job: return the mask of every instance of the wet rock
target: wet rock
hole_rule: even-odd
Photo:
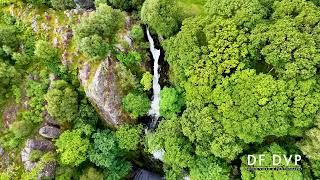
[[[139,170],[136,175],[134,179],[135,180],[162,180],[162,177],[159,175],[149,171],[145,170]]]
[[[39,130],[39,134],[44,137],[46,138],[53,139],[58,138],[60,135],[60,129],[57,128],[52,126],[44,125],[46,126],[41,127]]]
[[[157,160],[163,161],[163,157],[165,153],[166,152],[162,149],[152,152],[154,159],[159,159]]]
[[[94,7],[94,3],[93,0],[74,0],[75,3],[82,8],[89,9],[89,8],[93,8]]]
[[[109,56],[105,61],[101,62],[98,68],[94,72],[90,72],[91,69],[89,64],[85,64],[80,70],[79,74],[79,78],[81,82],[84,87],[85,92],[90,101],[100,110],[98,111],[102,117],[109,125],[114,126],[130,121],[129,117],[126,113],[122,111],[121,107],[123,94],[122,90],[119,86],[118,82],[119,80],[116,73],[116,61]]]

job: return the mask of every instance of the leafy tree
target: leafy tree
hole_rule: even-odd
[[[129,113],[131,117],[136,119],[137,118],[146,115],[148,111],[150,108],[150,101],[146,95],[144,94],[129,93],[128,95],[123,98],[122,105],[125,111]]]
[[[46,108],[42,105],[45,103],[45,97],[44,97],[46,93],[48,88],[48,84],[44,81],[27,80],[26,84],[27,84],[26,94],[29,98],[28,103],[29,108],[28,111],[21,112],[21,115],[20,113],[22,119],[29,122],[38,123],[43,121],[43,112]],[[36,74],[34,74],[34,76],[39,76]]]
[[[124,64],[124,65],[129,66],[135,65],[140,63],[142,59],[140,54],[136,51],[131,51],[126,54],[122,53],[121,53],[117,55],[117,59]]]
[[[141,11],[141,17],[142,21],[143,21],[152,27],[158,34],[163,36],[168,37],[172,35],[179,30],[182,20],[181,10],[180,10],[176,0],[146,0],[143,4]]]
[[[32,127],[31,123],[26,121],[16,121],[10,125],[9,130],[14,134],[14,138],[12,138],[12,141],[17,141],[22,139],[23,138],[27,137],[31,134],[32,130],[33,129],[29,127]]]
[[[144,39],[144,34],[143,30],[140,25],[133,25],[131,30],[130,33],[131,38],[135,41],[140,41]]]
[[[114,41],[116,34],[124,25],[124,16],[120,10],[115,10],[108,6],[104,4],[100,4],[95,12],[89,14],[89,16],[82,19],[81,23],[75,27],[75,33],[77,41],[81,51],[89,58],[93,58],[93,61],[100,60],[105,57],[106,54],[111,50],[111,46]]]
[[[96,34],[104,39],[108,39],[109,40],[106,42],[111,42],[118,30],[122,28],[124,24],[124,16],[121,12],[120,10],[115,10],[113,9],[109,6],[102,4],[100,5],[99,5],[96,11],[92,13],[87,17],[83,19],[82,20],[80,24],[75,27],[75,32],[76,36],[80,39],[91,36]]]
[[[75,175],[75,169],[70,166],[61,165],[60,163],[60,166],[57,167],[55,173],[55,179],[59,180],[72,179]]]
[[[130,170],[131,166],[129,162],[125,160],[124,154],[118,146],[117,143],[116,138],[111,130],[105,130],[103,131],[99,131],[96,133],[92,135],[93,141],[93,148],[90,149],[88,157],[89,157],[90,161],[96,164],[96,165],[105,169],[104,173],[108,180],[120,179],[126,176]]]
[[[141,5],[143,4],[144,0],[108,0],[110,4],[118,8],[120,8],[124,10],[128,10],[132,8],[135,9],[140,9]]]
[[[84,175],[83,173],[80,177],[80,180],[103,180],[103,173],[99,172],[99,171],[92,167],[91,167],[87,169],[86,169],[84,173]]]
[[[298,144],[298,145],[303,153],[310,159],[315,160],[320,160],[319,149],[320,151],[320,130],[317,128],[313,128],[306,132],[305,138],[299,143]]]
[[[183,100],[180,96],[176,89],[172,88],[164,87],[161,91],[160,95],[161,99],[160,104],[160,112],[161,116],[166,117],[164,118],[169,118],[180,112],[183,105]]]
[[[15,84],[16,81],[19,74],[15,68],[7,63],[3,62],[2,63],[0,58],[0,104],[5,100],[5,96],[8,91],[13,84]]]
[[[297,78],[308,79],[315,76],[317,67],[316,66],[320,61],[319,48],[317,40],[319,36],[318,33],[314,33],[319,29],[316,25],[319,20],[320,16],[319,12],[320,8],[316,6],[310,1],[298,0],[291,1],[274,2],[272,19],[278,19],[270,23],[262,23],[254,29],[251,40],[253,44],[258,44],[260,47],[260,51],[264,58],[267,64],[271,64],[275,71],[277,73],[284,78]]]
[[[48,0],[22,0],[25,1],[28,3],[35,4],[33,5],[39,6],[44,5],[48,5],[50,1]]]
[[[52,46],[49,42],[41,40],[38,40],[35,45],[35,49],[34,53],[36,57],[38,57],[45,66],[47,66],[48,69],[57,75],[60,75],[59,62],[59,57],[58,50]]]
[[[143,129],[141,125],[134,126],[130,125],[123,125],[116,131],[115,135],[117,139],[119,146],[121,149],[129,151],[132,150],[137,150],[138,148],[138,146],[141,140],[142,131]]]
[[[311,166],[311,170],[313,173],[313,174],[316,178],[320,178],[320,161],[318,160],[311,160],[310,162]]]
[[[84,125],[85,124],[91,125],[92,127],[96,127],[97,124],[99,120],[99,116],[94,108],[87,99],[82,99],[79,106],[79,114],[76,122],[75,122],[77,127],[80,127]]]
[[[89,148],[90,143],[88,137],[85,137],[89,134],[85,134],[82,129],[76,129],[71,131],[69,130],[64,131],[57,140],[55,144],[57,148],[57,150],[56,150],[60,155],[60,160],[63,165],[78,166],[83,162],[86,160],[87,152]]]
[[[222,179],[228,180],[229,178],[229,174],[230,170],[226,164],[224,163],[222,163],[217,159],[211,156],[206,158],[200,157],[196,158],[190,168],[190,179],[197,180],[209,179],[216,180],[224,180]]]
[[[187,137],[188,137],[189,141],[195,145],[195,151],[197,155],[203,156],[207,156],[213,154],[217,157],[228,159],[235,159],[238,154],[242,152],[244,144],[243,142],[237,138],[235,134],[230,134],[226,132],[221,123],[215,118],[214,114],[215,114],[213,106],[209,106],[201,109],[196,108],[190,109],[185,110],[180,120],[182,133]]]
[[[61,123],[70,122],[74,120],[77,117],[78,113],[78,109],[77,94],[68,83],[62,80],[58,80],[53,82],[52,81],[51,88],[45,96],[46,101],[48,102],[47,107],[47,109],[51,116],[55,118]]]
[[[318,117],[319,103],[318,105],[319,93],[315,71],[318,58],[314,52],[318,51],[318,31],[317,23],[319,19],[318,8],[307,1],[264,1],[226,0],[222,1],[207,1],[204,14],[184,20],[181,30],[177,35],[165,41],[166,59],[170,66],[170,81],[184,94],[186,107],[180,122],[183,135],[187,137],[190,144],[194,147],[197,155],[206,156],[213,154],[218,157],[229,159],[234,159],[248,143],[263,142],[267,136],[276,136],[280,137],[289,135],[302,136],[304,131],[313,126]],[[308,62],[306,57],[314,58]],[[288,30],[280,31],[281,27]],[[304,47],[311,51],[305,51]],[[310,13],[305,12],[309,9]]]
[[[124,97],[124,95],[128,94],[128,92],[132,91],[132,90],[140,88],[139,85],[139,83],[135,75],[133,75],[128,66],[128,69],[124,64],[120,63],[116,63],[115,67],[115,71],[119,87]]]
[[[18,44],[17,32],[17,28],[15,26],[11,25],[3,24],[1,22],[0,27],[0,35],[1,33],[0,42],[0,57],[5,57],[9,55],[8,53],[13,49],[17,48]]]
[[[142,79],[141,79],[140,83],[144,88],[145,91],[149,91],[152,87],[152,85],[153,75],[149,72],[145,72],[143,75]]]
[[[98,0],[94,3],[97,5],[99,5],[101,3],[109,4],[111,6],[117,9],[128,10],[136,9],[135,10],[141,9],[140,8],[141,6],[144,1],[145,0]]]
[[[156,151],[163,150],[164,151],[163,160],[165,164],[173,168],[173,172],[176,172],[182,170],[182,168],[187,168],[190,163],[193,159],[193,151],[192,144],[188,140],[182,133],[180,129],[179,123],[179,119],[175,117],[169,120],[161,121],[155,133],[148,134],[147,139],[147,151],[151,153]]]
[[[76,5],[73,0],[50,0],[52,7],[59,10],[62,10],[75,8]]]
[[[286,93],[285,81],[276,81],[270,76],[262,74],[256,75],[254,71],[245,70],[241,72],[236,73],[229,78],[225,78],[222,84],[217,86],[213,92],[212,96],[213,100],[218,107],[218,112],[222,112],[216,118],[221,121],[224,127],[229,134],[237,134],[239,138],[243,139],[246,142],[261,142],[265,136],[271,134],[279,136],[282,136],[286,134],[290,126],[290,121],[287,116],[290,110]]]
[[[91,61],[101,60],[101,59],[105,58],[107,53],[109,52],[110,48],[109,48],[107,43],[99,36],[95,34],[91,36],[82,38],[79,45],[80,47],[80,49],[86,57],[90,58]]]

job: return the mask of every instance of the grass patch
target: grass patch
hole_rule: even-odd
[[[203,7],[207,0],[179,0],[178,3],[179,5],[182,9],[184,13],[188,16],[195,16],[203,13]]]

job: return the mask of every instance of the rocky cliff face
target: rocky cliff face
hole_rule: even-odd
[[[85,92],[87,96],[94,105],[98,108],[98,112],[107,123],[112,126],[116,126],[131,120],[129,117],[121,108],[122,98],[124,94],[122,93],[121,89],[118,84],[119,80],[116,74],[116,62],[109,56],[107,59],[100,63],[100,64],[96,70],[93,70],[90,64],[84,64],[79,73],[79,78],[81,82],[84,87]]]

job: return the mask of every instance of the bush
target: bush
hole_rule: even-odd
[[[146,115],[150,107],[150,101],[146,95],[147,94],[142,93],[142,94],[129,93],[126,97],[123,98],[123,102],[122,100],[124,110],[129,113],[130,116],[135,119],[142,116]]]
[[[127,54],[121,53],[117,55],[117,59],[122,63],[127,66],[130,66],[135,65],[140,63],[142,59],[140,53],[139,53],[136,51],[131,51]]]
[[[39,150],[32,150],[29,156],[30,161],[35,162],[37,162],[39,159],[40,161],[40,159],[44,154],[44,152]]]
[[[75,36],[77,40],[78,45],[87,57],[94,58],[94,60],[100,59],[104,57],[112,46],[115,40],[115,36],[120,29],[124,26],[124,17],[123,13],[119,10],[112,9],[111,7],[104,4],[100,4],[97,8],[97,10],[92,13],[87,17],[84,18],[75,28]]]
[[[182,20],[181,10],[178,8],[177,1],[175,0],[146,0],[143,5],[141,11],[141,17],[142,21],[143,21],[152,27],[158,34],[163,36],[168,37],[172,35],[179,30]]]
[[[106,177],[107,180],[122,179],[126,176],[131,169],[131,165],[130,162],[126,161],[124,155],[125,155],[118,146],[116,140],[116,139],[112,131],[108,130],[102,130],[104,131],[99,131],[96,133],[92,135],[93,140],[94,144],[90,150],[88,156],[91,162],[104,169],[104,173]]]
[[[80,180],[103,180],[104,178],[103,173],[99,172],[99,171],[92,167],[91,167],[87,169],[86,169],[84,173],[80,176]]]
[[[115,135],[119,144],[119,146],[120,148],[128,151],[133,150],[137,150],[139,144],[141,140],[142,130],[143,130],[142,125],[135,126],[129,125],[126,124],[126,125],[119,126],[121,127],[116,131]]]
[[[145,72],[147,73],[144,73],[142,78],[140,82],[140,83],[144,88],[144,90],[148,91],[152,88],[152,84],[153,76],[150,72]]]
[[[50,115],[55,118],[61,123],[70,122],[74,120],[77,116],[78,114],[78,110],[77,93],[72,89],[68,83],[62,80],[58,80],[53,82],[52,81],[51,88],[45,96],[45,98],[48,102],[47,109]]]
[[[95,61],[103,59],[110,50],[110,47],[108,47],[108,44],[99,36],[95,34],[95,35],[87,37],[84,38],[80,40],[80,49],[86,57],[90,58],[91,61]]]
[[[144,39],[144,32],[140,25],[133,25],[133,26],[130,33],[131,38],[135,41],[139,41],[138,42]]]
[[[62,133],[61,135],[57,140],[55,144],[57,148],[57,151],[60,155],[60,159],[62,164],[64,165],[77,166],[81,164],[82,162],[86,160],[86,155],[90,144],[89,139],[85,137],[85,135],[82,130],[83,129],[75,129],[77,130],[70,131],[68,130]]]
[[[50,0],[51,2],[52,7],[59,10],[62,10],[75,8],[76,5],[73,0]]]
[[[183,105],[183,100],[180,96],[176,89],[172,88],[165,87],[161,90],[160,97],[161,95],[160,108],[160,115],[166,118],[170,118],[175,115],[175,114],[180,112]]]
[[[35,45],[35,49],[34,53],[36,57],[38,57],[41,61],[41,63],[47,67],[50,71],[57,75],[60,75],[59,63],[59,57],[58,50],[52,46],[49,42],[41,40],[38,40]]]

